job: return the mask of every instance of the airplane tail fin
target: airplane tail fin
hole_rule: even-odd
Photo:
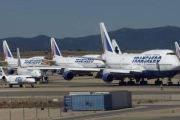
[[[56,56],[61,57],[62,57],[62,56],[58,47],[54,38],[51,38],[51,42],[52,56],[54,57],[58,57]]]
[[[119,44],[117,44],[115,39],[112,40],[112,44],[114,51],[118,54],[122,54],[122,53],[118,45]]]
[[[176,55],[180,60],[180,48],[177,42],[175,42],[176,54]]]
[[[4,58],[6,59],[10,58],[14,58],[13,57],[10,50],[8,45],[5,39],[3,42]]]
[[[21,60],[19,50],[19,48],[17,48],[17,55],[18,63],[18,67],[22,67],[21,64]]]
[[[108,34],[106,29],[104,23],[100,23],[101,38],[102,40],[103,52],[106,54],[115,54],[115,53],[112,46],[111,41]]]

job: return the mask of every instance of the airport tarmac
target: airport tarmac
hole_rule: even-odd
[[[160,90],[160,86],[158,85],[154,85],[154,80],[148,80],[149,85],[138,85],[140,84],[135,85],[119,86],[118,84],[119,80],[115,80],[111,83],[107,83],[105,82],[101,79],[96,79],[92,76],[87,76],[75,77],[73,80],[69,81],[64,80],[61,75],[55,75],[53,76],[49,76],[49,83],[44,82],[44,83],[37,84],[36,83],[34,89],[29,86],[25,88],[20,88],[19,85],[14,85],[13,88],[9,88],[9,86],[7,85],[0,85],[0,96],[26,96],[46,96],[44,95],[53,96],[65,96],[69,95],[69,92],[77,92],[81,91],[88,92],[95,92],[108,91],[127,90],[131,91],[133,95],[137,95],[162,94],[166,95],[173,94],[179,94],[180,96],[180,87],[177,83],[179,79],[179,75],[172,79],[175,85],[171,86],[166,86],[167,79],[162,80],[164,84],[163,86],[163,90]]]
[[[173,81],[175,85],[173,86],[166,86],[167,79],[162,80],[164,84],[163,86],[163,90],[160,90],[160,86],[158,85],[154,85],[154,80],[148,80],[149,85],[138,85],[140,84],[135,85],[119,86],[118,84],[119,80],[116,80],[111,83],[106,83],[101,79],[96,79],[92,76],[87,76],[75,77],[73,80],[69,81],[64,80],[61,75],[52,75],[54,76],[49,76],[49,83],[44,82],[44,83],[37,84],[36,83],[34,89],[29,86],[25,88],[21,88],[20,89],[18,85],[14,85],[12,89],[11,87],[10,89],[8,85],[1,85],[0,88],[0,98],[12,98],[21,97],[21,98],[29,96],[42,97],[46,96],[49,98],[53,98],[53,96],[65,96],[69,95],[69,92],[77,92],[82,91],[93,92],[106,91],[104,92],[110,91],[127,90],[132,92],[133,105],[135,102],[136,104],[138,109],[117,110],[116,112],[112,111],[105,111],[101,113],[97,113],[92,115],[84,116],[85,115],[77,116],[73,116],[69,118],[60,118],[63,119],[95,119],[99,120],[110,119],[117,119],[117,120],[121,118],[125,120],[129,120],[140,119],[149,120],[151,119],[150,115],[145,115],[144,111],[148,111],[148,113],[152,113],[151,117],[152,115],[153,117],[153,111],[157,111],[162,110],[167,112],[167,113],[165,113],[161,112],[162,116],[157,116],[151,118],[156,118],[159,120],[165,119],[166,120],[167,118],[175,120],[179,118],[180,116],[177,115],[171,116],[168,115],[168,111],[172,111],[172,109],[174,109],[179,112],[180,110],[180,86],[176,84],[179,80],[179,75],[175,76],[176,77],[171,80]],[[148,103],[150,104],[144,106],[143,101],[140,105],[136,103],[141,99],[147,101],[151,99],[156,101],[163,101],[164,104],[162,105],[161,106],[159,102],[152,103]],[[122,116],[124,115],[130,115],[128,114],[132,114],[133,117]],[[167,106],[168,102],[172,102],[174,103]],[[137,116],[140,114],[144,114],[144,116]]]

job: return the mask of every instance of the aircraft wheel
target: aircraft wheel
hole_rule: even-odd
[[[20,87],[23,87],[23,85],[20,85]]]
[[[140,85],[147,85],[148,84],[147,81],[140,81]]]
[[[155,81],[155,85],[160,85],[164,83],[161,81]]]
[[[32,89],[34,86],[32,83],[31,85]]]
[[[126,84],[126,82],[119,82],[119,86],[127,85]]]
[[[128,85],[135,85],[135,81],[128,81]]]
[[[167,82],[167,86],[172,86],[173,84],[173,82]]]
[[[9,87],[12,88],[14,86],[10,84],[9,83]]]

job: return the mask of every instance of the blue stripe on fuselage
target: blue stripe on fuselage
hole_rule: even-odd
[[[140,76],[145,77],[171,77],[179,73],[180,71],[178,70],[171,70],[165,71],[161,71],[155,70],[157,71],[149,70],[143,70],[142,73],[142,75]]]

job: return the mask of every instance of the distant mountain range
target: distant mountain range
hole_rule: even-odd
[[[117,43],[118,43],[121,50],[139,50],[160,49],[170,49],[175,50],[174,43],[176,40],[180,45],[180,29],[179,27],[169,26],[165,26],[167,27],[150,28],[142,29],[138,29],[124,28],[109,32],[108,32],[111,39],[116,39]],[[101,37],[99,33],[98,35],[93,35],[84,37],[72,38],[65,38],[61,39],[55,38],[56,41],[61,51],[62,50],[75,50],[96,51],[102,51]],[[19,47],[21,51],[42,50],[50,50],[50,37],[48,36],[42,35],[38,35],[38,36],[31,38],[14,37],[8,38],[0,39],[0,41],[7,40],[8,43],[12,51],[16,51],[16,48]],[[1,52],[4,49],[0,49]]]

